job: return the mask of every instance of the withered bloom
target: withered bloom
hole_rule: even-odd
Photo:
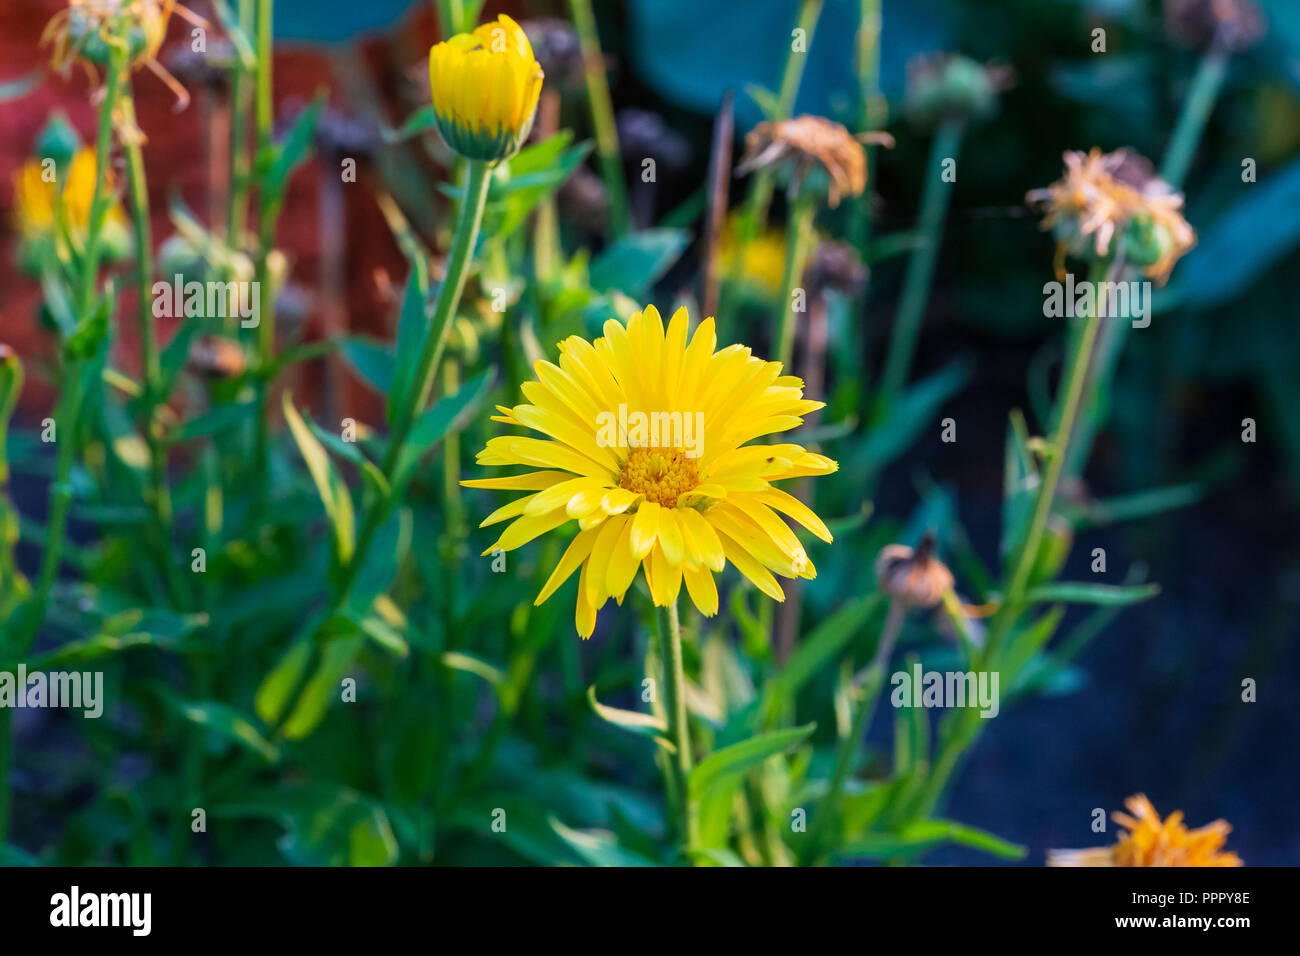
[[[949,569],[933,553],[936,543],[933,534],[927,533],[915,549],[899,544],[891,544],[881,550],[875,565],[876,578],[882,593],[910,609],[924,609],[936,606],[954,585],[954,579]]]
[[[858,196],[865,191],[867,183],[867,162],[862,143],[842,125],[820,116],[803,115],[778,122],[763,121],[746,135],[745,154],[736,172],[743,174],[762,167],[788,171],[796,191],[810,173],[822,173],[828,180],[828,205],[834,208],[843,196]],[[864,134],[869,140],[892,144],[892,137],[882,133]]]
[[[1105,154],[1096,147],[1089,152],[1071,151],[1064,153],[1065,177],[1045,188],[1029,191],[1025,201],[1044,212],[1043,228],[1053,230],[1058,240],[1058,260],[1067,253],[1084,258],[1114,256],[1117,245],[1122,245],[1123,258],[1161,285],[1166,281],[1175,263],[1195,244],[1195,232],[1182,215],[1183,196],[1155,174],[1150,162],[1128,148]]]
[[[215,335],[203,335],[192,344],[188,360],[188,367],[194,373],[206,379],[213,380],[233,378],[243,373],[246,365],[244,354],[239,345],[233,340]]]
[[[867,280],[868,272],[857,251],[851,243],[840,241],[829,240],[819,243],[804,272],[804,285],[810,295],[818,295],[831,288],[849,298],[860,294]]]

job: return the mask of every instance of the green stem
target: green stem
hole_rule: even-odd
[[[171,555],[172,525],[172,508],[166,473],[167,452],[155,423],[155,409],[167,397],[161,394],[162,380],[155,319],[152,307],[152,244],[148,194],[142,148],[136,140],[124,143],[129,187],[129,201],[134,234],[137,290],[137,322],[140,340],[143,392],[139,400],[139,420],[150,455],[150,471],[146,494],[147,503],[154,520],[154,548],[173,606],[182,607],[185,601],[185,587]],[[122,90],[122,110],[127,123],[135,124],[134,100],[128,79]]]
[[[793,300],[793,291],[802,280],[802,275],[811,251],[816,202],[810,190],[801,189],[792,206],[787,224],[782,282],[781,318],[777,342],[777,359],[788,371],[792,366],[795,332],[795,312]]]
[[[878,115],[880,58],[881,0],[860,0],[859,21],[855,65],[859,89],[859,132],[871,132],[879,126],[881,119]],[[871,189],[866,189],[862,195],[851,201],[848,237],[865,263],[872,224]],[[867,183],[873,182],[874,146],[864,146],[867,160]]]
[[[961,122],[950,120],[939,126],[932,141],[923,189],[917,229],[918,243],[909,260],[880,390],[886,400],[893,400],[903,389],[909,376],[926,307],[947,211],[955,183],[944,181],[945,162],[950,159],[955,161],[960,151],[965,128]]]
[[[1024,608],[1024,596],[1068,453],[1068,447],[1080,406],[1095,343],[1101,323],[1100,310],[1094,306],[1075,342],[1057,400],[1054,433],[1049,444],[1047,468],[1041,479],[1030,522],[1010,565],[1012,570],[1001,606],[991,622],[979,666],[983,670],[996,669],[998,653],[1006,636]],[[925,816],[933,811],[964,751],[978,734],[981,721],[975,708],[967,708],[953,714],[953,722],[918,801],[920,815]],[[1107,273],[1108,263],[1095,262],[1090,272],[1090,281],[1100,281]],[[1004,675],[1003,685],[1008,687],[1016,675]]]
[[[666,607],[657,609],[660,648],[663,655],[665,707],[668,727],[668,738],[675,746],[676,752],[672,757],[679,803],[678,837],[684,850],[688,852],[693,848],[695,840],[694,811],[689,794],[689,779],[692,766],[691,746],[687,714],[681,631],[677,604],[675,600]]]
[[[250,174],[250,164],[246,146],[249,106],[249,74],[240,57],[236,56],[231,81],[230,168],[226,244],[232,250],[239,249],[247,215],[247,196]],[[238,25],[246,32],[252,28],[254,0],[239,0]]]
[[[825,0],[802,0],[795,22],[795,28],[803,31],[805,47],[802,51],[795,51],[792,32],[789,48],[784,65],[774,114],[768,118],[774,122],[786,120],[792,115],[815,30]],[[772,173],[764,168],[756,173],[749,195],[748,206],[748,223],[754,235],[761,233],[766,224],[773,191]]]
[[[270,288],[269,259],[274,243],[276,212],[266,193],[264,164],[268,163],[273,148],[272,50],[273,0],[258,0],[255,41],[257,57],[255,100],[256,114],[256,156],[253,167],[263,179],[258,198],[258,243],[255,270],[259,299],[257,342],[258,365],[262,373],[258,386],[259,411],[256,428],[254,459],[255,473],[254,477],[259,513],[263,511],[269,494],[270,420],[270,382],[266,377],[274,356],[275,325],[273,311],[274,291]]]
[[[465,162],[465,179],[463,197],[434,312],[415,372],[416,387],[406,405],[396,410],[382,469],[385,477],[392,481],[405,443],[416,418],[427,407],[453,318],[463,292],[481,224],[491,177],[491,166],[485,161],[472,160]],[[375,500],[367,510],[352,559],[345,570],[335,606],[340,608],[346,601],[374,537],[390,511],[391,502]]]
[[[1202,57],[1185,100],[1161,168],[1161,177],[1177,190],[1181,188],[1225,80],[1230,53],[1216,43]]]
[[[591,0],[569,0],[569,9],[578,38],[585,67],[585,79],[592,123],[596,138],[599,163],[607,194],[611,235],[616,238],[626,235],[630,230],[630,215],[612,103]]]

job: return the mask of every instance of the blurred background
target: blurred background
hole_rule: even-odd
[[[1300,344],[1294,283],[1300,275],[1300,3],[1259,0],[1268,25],[1259,43],[1236,55],[1186,184],[1187,213],[1199,244],[1177,267],[1149,328],[1131,335],[1115,382],[1112,417],[1076,494],[1082,503],[1162,486],[1194,486],[1191,504],[1151,518],[1079,532],[1066,578],[1083,578],[1094,547],[1105,547],[1113,575],[1140,564],[1163,591],[1155,600],[1121,612],[1050,694],[1017,705],[981,737],[950,798],[961,820],[1027,844],[1032,865],[1050,848],[1094,845],[1092,808],[1118,809],[1127,795],[1144,791],[1163,813],[1182,808],[1192,826],[1223,816],[1235,826],[1229,845],[1250,865],[1300,863],[1300,542]],[[1157,0],[884,0],[882,82],[898,147],[879,152],[874,189],[881,232],[905,229],[914,221],[928,143],[895,112],[912,55],[946,49],[1009,66],[1015,74],[996,115],[967,136],[918,356],[918,377],[961,359],[972,363],[970,380],[934,416],[958,421],[958,442],[937,442],[938,425],[884,473],[874,498],[876,514],[914,515],[920,499],[949,501],[987,565],[995,565],[1007,412],[1033,405],[1035,373],[1059,348],[1060,323],[1042,316],[1042,284],[1051,278],[1052,241],[1024,205],[1024,193],[1059,178],[1063,150],[1128,146],[1153,159],[1162,155],[1199,56],[1177,37]],[[406,266],[367,183],[383,182],[424,235],[442,229],[445,200],[429,187],[429,157],[412,148],[384,148],[377,129],[398,126],[428,96],[418,71],[438,31],[431,4],[401,0],[284,0],[276,5],[276,119],[290,117],[320,88],[374,159],[374,171],[346,193],[341,223],[321,221],[321,163],[315,159],[291,182],[278,240],[293,262],[290,315],[312,337],[320,334],[333,293],[341,293],[347,329],[386,337]],[[789,0],[596,0],[635,214],[654,222],[689,202],[705,179],[715,112],[726,90],[735,91],[737,140],[761,118],[747,86],[776,87],[797,5]],[[62,110],[86,140],[94,126],[86,78],[73,73],[0,105],[0,334],[34,369],[16,424],[29,429],[48,413],[53,394],[40,383],[39,364],[48,347],[36,317],[41,290],[16,267],[11,182],[52,111]],[[168,197],[205,208],[203,133],[212,105],[191,81],[194,103],[178,116],[162,84],[137,84],[157,236],[168,235]],[[854,108],[853,45],[859,11],[852,0],[826,0],[795,109],[847,120]],[[43,64],[38,38],[57,0],[18,0],[0,6],[0,84],[18,81]],[[896,308],[903,258],[873,268],[857,340],[867,366],[876,367]],[[27,804],[15,837],[33,847],[58,828],[67,803]],[[358,419],[378,419],[382,399],[351,373],[333,385]],[[560,200],[566,231],[599,249],[603,231],[575,194]],[[20,513],[39,518],[47,505],[44,478],[15,469],[13,493]],[[655,288],[661,304],[698,281],[694,251],[689,249]],[[61,717],[28,717],[19,737],[59,753]],[[565,16],[562,2],[488,2],[484,15]],[[665,158],[654,194],[638,196],[634,173],[648,149]],[[592,135],[583,103],[566,96],[559,125]],[[342,279],[321,266],[323,236],[341,238]],[[945,849],[927,858],[933,863],[990,862],[969,850]],[[1258,681],[1258,702],[1240,702],[1244,678]],[[309,394],[326,386],[318,368],[299,384]],[[32,574],[39,546],[26,543],[19,558]],[[1256,443],[1241,441],[1246,417],[1259,424]],[[1243,183],[1242,160],[1255,160],[1258,180]],[[1091,51],[1097,27],[1106,30],[1106,53]],[[748,341],[762,349],[765,329],[757,327]],[[172,21],[173,42],[189,29]]]

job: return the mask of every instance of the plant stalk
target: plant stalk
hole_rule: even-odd
[[[672,759],[679,802],[678,836],[684,850],[689,852],[695,844],[695,813],[689,793],[689,779],[692,766],[691,745],[687,714],[681,631],[677,602],[673,600],[667,607],[657,609],[660,645],[663,656],[665,709],[667,715],[668,737],[677,750]]]
[[[622,237],[630,231],[630,216],[614,113],[591,0],[569,0],[569,9],[579,40],[584,66],[586,88],[592,123],[596,138],[598,159],[607,194],[610,230],[613,238]]]

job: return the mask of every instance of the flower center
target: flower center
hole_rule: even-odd
[[[694,459],[687,457],[681,448],[634,448],[623,465],[619,482],[620,487],[643,495],[649,500],[668,508],[676,508],[679,497],[697,486],[699,481]]]

